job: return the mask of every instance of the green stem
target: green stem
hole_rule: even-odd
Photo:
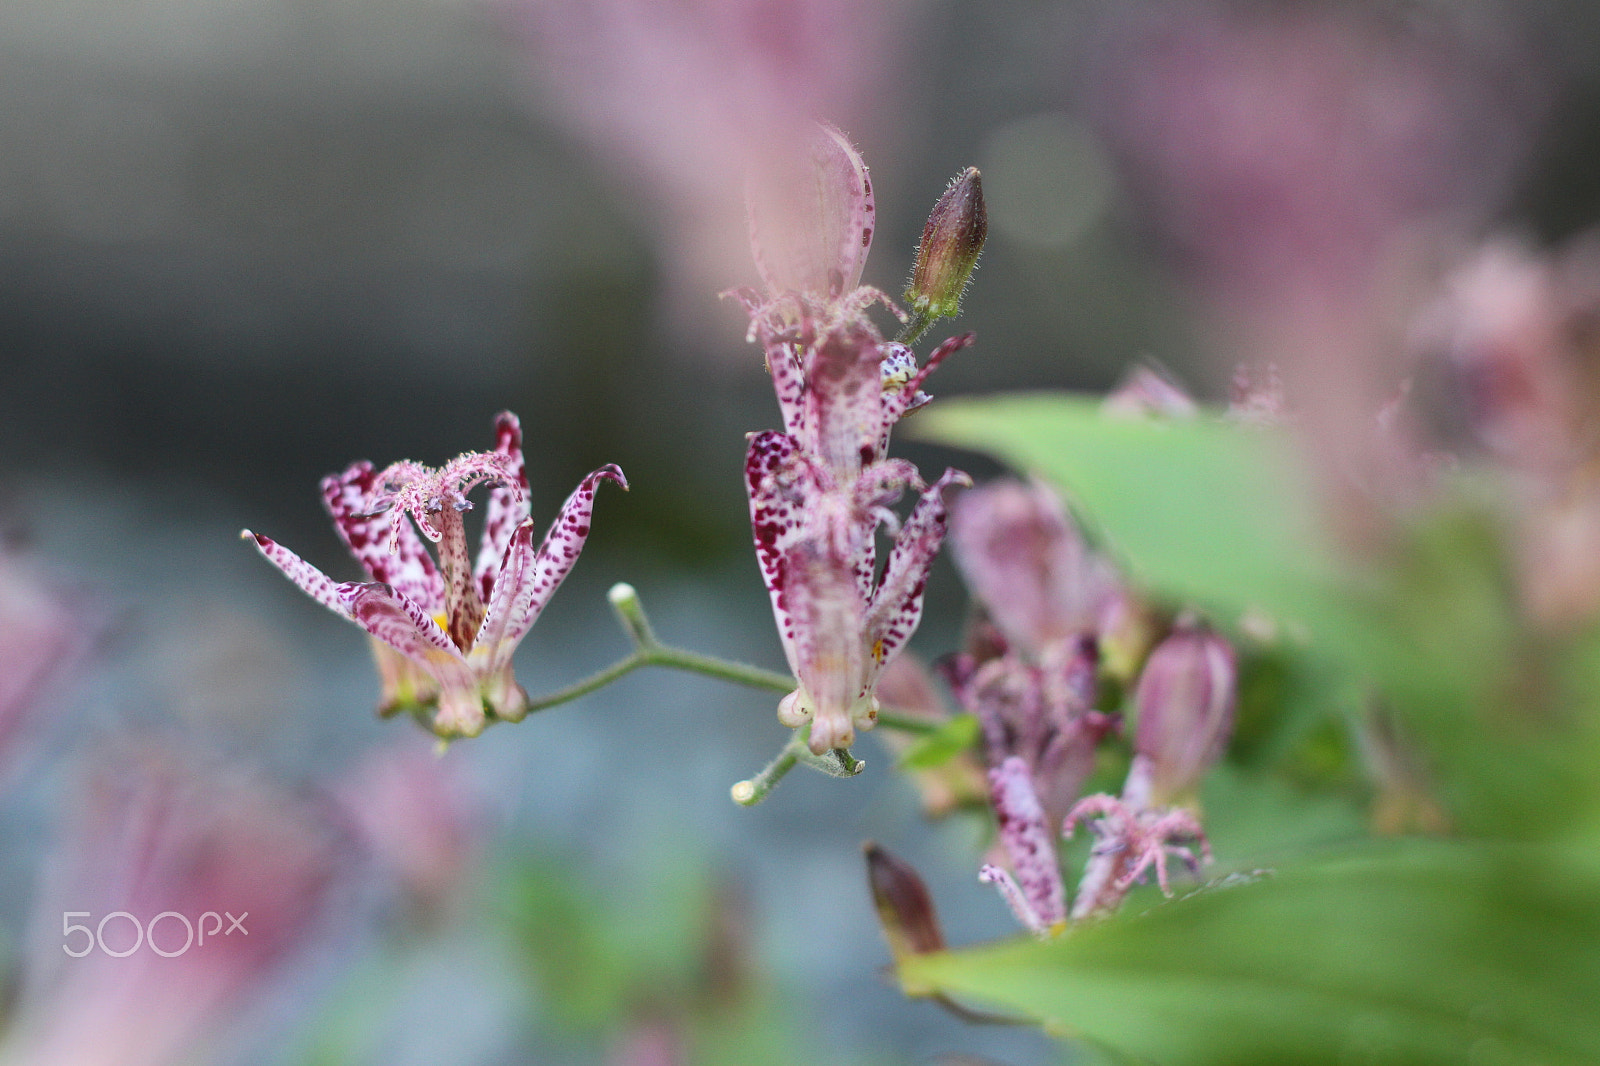
[[[944,721],[915,716],[887,708],[880,707],[876,726],[916,735],[929,735],[939,731]]]
[[[644,666],[656,666],[696,673],[747,686],[785,693],[795,689],[793,677],[746,664],[729,661],[664,644],[656,637],[633,586],[618,582],[607,595],[621,625],[635,646],[630,654],[582,680],[526,702],[527,714],[539,711],[585,696]],[[842,749],[814,755],[808,747],[809,725],[795,731],[771,763],[754,777],[733,786],[733,798],[744,806],[759,803],[794,766],[801,763],[831,776],[848,777],[859,773],[864,765]],[[921,735],[937,732],[940,723],[889,709],[879,709],[878,724],[885,728]]]
[[[608,597],[622,626],[634,644],[634,650],[624,658],[578,682],[528,701],[527,712],[536,712],[582,697],[644,666],[656,666],[696,673],[750,687],[785,693],[794,690],[795,682],[791,676],[751,665],[729,661],[665,644],[656,637],[634,589],[626,583],[619,583],[610,590]],[[906,733],[926,735],[937,731],[941,723],[888,708],[880,708],[878,726]]]
[[[525,708],[529,714],[580,698],[613,682],[641,667],[650,664],[642,651],[636,650],[628,656],[576,683],[528,701]]]
[[[895,338],[896,342],[908,345],[915,344],[931,326],[936,319],[925,311],[913,309],[910,316]]]
[[[744,806],[753,806],[763,800],[775,786],[798,762],[801,752],[807,749],[808,726],[795,731],[774,759],[754,777],[736,783],[730,790],[731,797],[737,803]]]
[[[742,685],[785,693],[794,689],[796,681],[790,676],[748,665],[724,660],[658,643],[638,649],[644,665],[660,666],[702,674]]]

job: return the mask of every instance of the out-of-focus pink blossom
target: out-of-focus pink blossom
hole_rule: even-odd
[[[1473,40],[1445,23],[1391,19],[1358,5],[1242,5],[1170,3],[1116,9],[1095,83],[1102,124],[1139,199],[1156,225],[1204,285],[1239,292],[1363,289],[1390,245],[1418,223],[1480,209],[1500,193],[1522,140],[1518,128],[1533,100],[1534,77],[1503,54],[1503,43]]]
[[[501,0],[527,47],[531,66],[553,115],[617,169],[630,188],[648,197],[673,251],[665,260],[681,275],[679,286],[720,287],[742,267],[737,218],[747,179],[782,172],[777,160],[807,139],[812,121],[827,119],[855,129],[892,89],[900,45],[907,37],[908,0]]]
[[[982,662],[969,653],[958,654],[940,664],[958,702],[981,721],[988,763],[992,769],[1016,756],[1032,775],[1033,790],[1052,825],[1059,825],[1093,771],[1097,745],[1116,726],[1116,719],[1094,709],[1096,660],[1092,640],[1055,646],[1043,662],[1034,662],[1013,651]]]
[[[427,750],[425,745],[408,743],[374,750],[340,780],[334,794],[353,831],[354,838],[424,916],[445,910],[462,888],[481,849],[481,834],[477,831],[473,798],[454,770],[456,764]]]
[[[1600,381],[1595,376],[1596,322],[1600,320],[1600,238],[1590,234],[1562,248],[1541,251],[1522,241],[1502,237],[1484,243],[1446,278],[1440,298],[1419,317],[1413,338],[1419,356],[1449,368],[1465,407],[1464,427],[1488,464],[1505,478],[1514,526],[1520,591],[1529,617],[1542,624],[1562,626],[1585,622],[1600,611],[1600,474],[1596,473],[1593,427],[1600,414]]]
[[[0,783],[11,762],[12,749],[26,733],[52,685],[87,649],[99,622],[80,597],[53,587],[30,568],[25,557],[0,544]]]
[[[1075,921],[1113,913],[1132,887],[1154,869],[1161,892],[1170,896],[1168,857],[1176,857],[1195,873],[1211,859],[1210,848],[1196,813],[1186,808],[1147,807],[1126,799],[1098,793],[1079,801],[1065,823],[1069,838],[1078,822],[1087,822],[1096,838],[1069,915]]]
[[[199,770],[175,753],[135,748],[116,752],[94,767],[51,859],[36,907],[34,951],[29,956],[15,1015],[0,1051],[4,1066],[161,1066],[212,1061],[238,1033],[238,1023],[298,977],[293,969],[332,927],[328,918],[346,846],[316,810],[264,782],[234,770]]]
[[[1118,577],[1105,558],[1092,551],[1057,495],[1040,483],[1027,484],[1011,479],[1000,479],[963,494],[952,507],[951,538],[954,557],[970,590],[1010,644],[1035,658],[1057,643],[1097,631],[1102,615],[1118,591]]]
[[[1545,95],[1538,64],[1481,23],[1441,16],[1403,19],[1363,5],[1247,5],[1201,2],[1114,7],[1093,81],[1098,121],[1141,213],[1199,297],[1223,366],[1280,364],[1288,401],[1343,540],[1360,544],[1386,527],[1385,513],[1425,490],[1428,466],[1412,461],[1415,444],[1401,433],[1376,434],[1374,418],[1407,376],[1405,332],[1443,253],[1482,221],[1504,195]]]
[[[1582,354],[1577,350],[1583,317],[1600,294],[1581,254],[1570,261],[1559,255],[1541,254],[1524,241],[1503,237],[1486,242],[1446,277],[1440,297],[1419,316],[1414,341],[1424,354],[1443,356],[1459,378],[1471,430],[1497,458],[1538,476],[1559,476],[1584,457],[1590,443],[1582,438],[1583,422],[1595,403],[1585,386]]]

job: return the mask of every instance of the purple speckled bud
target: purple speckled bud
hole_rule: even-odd
[[[976,265],[987,235],[987,217],[979,170],[969,167],[952,181],[931,212],[924,230],[910,281],[904,294],[913,311],[929,320],[958,315],[961,297]]]
[[[1206,628],[1181,626],[1152,651],[1139,679],[1135,697],[1138,716],[1135,752],[1147,767],[1149,795],[1135,798],[1152,805],[1169,805],[1193,793],[1206,769],[1219,758],[1232,732],[1237,694],[1237,663],[1231,643]]]

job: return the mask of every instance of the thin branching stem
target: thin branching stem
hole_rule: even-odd
[[[644,666],[655,666],[695,673],[750,687],[786,693],[795,689],[795,680],[788,675],[671,646],[658,640],[633,586],[619,582],[607,594],[619,622],[634,646],[630,654],[584,679],[528,701],[529,714],[569,702],[597,690]],[[795,731],[770,763],[754,777],[738,783],[731,790],[735,801],[747,806],[760,802],[794,766],[802,764],[832,776],[854,776],[865,765],[841,748],[815,756],[808,747],[809,726]],[[939,729],[939,722],[889,709],[879,709],[878,726],[914,734],[929,734]]]

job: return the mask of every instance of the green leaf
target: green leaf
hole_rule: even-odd
[[[900,970],[903,983],[1037,1018],[1056,1034],[1087,1039],[1156,1066],[1399,1064],[1588,1064],[1600,1060],[1600,880],[1593,865],[1570,861],[1548,848],[1412,841],[1360,847],[1251,884],[1203,892],[1135,914],[1072,930],[1050,942],[1018,942],[907,959]]]
[[[1541,682],[1559,651],[1528,646],[1499,528],[1471,481],[1447,486],[1428,511],[1395,522],[1387,547],[1359,556],[1334,550],[1324,529],[1314,476],[1298,462],[1299,443],[1277,431],[1232,425],[1208,415],[1184,421],[1104,417],[1091,397],[1041,394],[942,403],[919,417],[919,436],[991,453],[1058,486],[1103,535],[1136,581],[1161,594],[1203,606],[1225,625],[1256,611],[1278,623],[1281,649],[1300,660],[1293,675],[1321,688],[1326,698],[1295,698],[1284,706],[1285,722],[1245,721],[1245,741],[1270,741],[1259,752],[1277,759],[1371,683],[1408,727],[1459,830],[1507,838],[1555,838],[1600,810],[1600,708],[1591,689],[1576,712],[1569,696]]]
[[[1296,467],[1292,441],[1274,430],[1240,428],[1209,417],[1183,421],[1102,417],[1097,398],[1061,394],[1038,394],[943,402],[919,415],[912,429],[917,436],[992,454],[1023,470],[1038,473],[1065,490],[1106,534],[1141,582],[1172,595],[1224,608],[1230,618],[1249,605],[1299,620],[1337,583],[1333,560],[1316,523],[1315,499]]]
[[[937,768],[974,746],[980,733],[980,725],[976,715],[958,714],[944,722],[933,732],[921,736],[904,751],[896,766],[902,770],[921,770]]]

